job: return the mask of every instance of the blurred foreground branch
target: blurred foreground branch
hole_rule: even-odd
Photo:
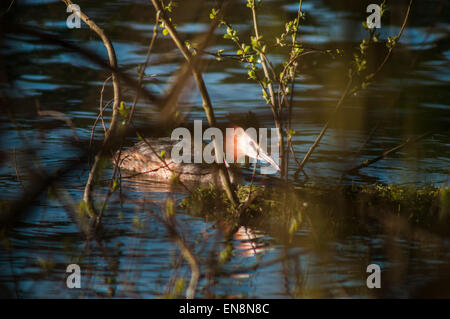
[[[196,67],[193,62],[191,53],[190,52],[180,38],[171,21],[166,17],[164,9],[158,0],[151,0],[152,3],[156,11],[161,13],[160,16],[164,26],[175,44],[181,52],[191,68],[191,71],[201,95],[203,107],[210,127],[216,127],[216,121],[210,97],[201,73]],[[239,202],[239,201],[232,187],[229,174],[227,169],[223,163],[219,164],[219,170],[223,186],[228,197],[236,208]],[[219,146],[215,138],[214,140],[214,146],[217,154],[218,154]],[[212,26],[211,30],[215,30],[216,24]]]

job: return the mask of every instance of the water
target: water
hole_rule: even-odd
[[[408,138],[432,131],[432,135],[345,179],[344,183],[387,183],[422,186],[447,184],[450,155],[448,126],[449,120],[449,8],[445,1],[415,2],[406,31],[379,79],[367,90],[348,100],[306,167],[311,182],[336,185],[344,170],[401,143]],[[85,241],[60,201],[40,196],[8,236],[12,249],[0,248],[0,294],[25,297],[157,297],[166,294],[174,279],[189,276],[189,268],[180,262],[178,247],[170,238],[166,229],[155,217],[160,213],[168,193],[161,186],[143,181],[125,181],[124,186],[129,201],[122,202],[114,195],[106,211],[102,240]],[[291,239],[270,228],[258,229],[242,226],[232,239],[235,255],[212,284],[203,276],[199,284],[198,296],[275,297],[406,297],[420,295],[427,286],[442,277],[449,261],[449,239],[414,229],[397,233],[379,227],[379,221],[360,234],[344,233],[319,243],[310,226],[301,227]],[[2,86],[2,95],[7,91],[9,112],[0,115],[2,146],[1,151],[6,159],[0,170],[0,199],[11,200],[21,197],[22,187],[18,181],[12,153],[16,152],[16,165],[26,187],[28,167],[38,167],[50,173],[79,155],[71,143],[74,134],[65,122],[36,115],[36,100],[42,110],[60,111],[71,119],[81,140],[88,140],[98,112],[101,86],[109,73],[77,55],[28,37],[10,33],[1,48],[11,88]],[[344,57],[333,59],[324,55],[311,55],[302,60],[300,77],[296,85],[293,124],[296,134],[293,139],[296,156],[302,158],[332,111],[344,88],[351,53],[365,35],[359,23],[366,17],[365,8],[357,1],[323,1],[303,1],[307,19],[300,32],[306,48],[344,48]],[[98,1],[79,5],[105,30],[113,42],[120,66],[136,77],[137,64],[143,63],[153,28],[154,12],[147,1]],[[263,127],[272,127],[271,113],[262,98],[260,88],[247,79],[246,70],[234,61],[215,62],[212,58],[204,76],[219,122],[225,121],[230,114],[254,112]],[[67,29],[65,7],[58,1],[25,1],[14,5],[5,18],[37,27],[106,56],[102,43],[84,24],[81,29]],[[204,273],[211,254],[224,248],[225,243],[216,221],[179,213],[177,218],[187,242],[201,259]],[[157,40],[146,74],[155,76],[145,81],[146,87],[157,95],[162,93],[183,59],[167,36]],[[173,14],[181,36],[192,41],[208,29],[208,14],[214,2],[183,1]],[[265,39],[270,40],[282,33],[283,21],[296,15],[296,1],[264,1],[259,17]],[[234,2],[229,7],[229,20],[238,30],[242,39],[247,39],[252,30],[249,12],[242,3]],[[88,171],[86,166],[73,171],[60,183],[76,201],[80,199]],[[383,39],[398,32],[407,6],[397,3],[379,31]],[[378,262],[383,268],[383,288],[379,291],[367,290],[365,266]],[[82,266],[83,290],[68,290],[65,284],[65,267],[72,262]],[[183,95],[182,106],[191,109],[190,119],[205,119],[199,94]],[[156,110],[142,98],[137,107],[136,120],[141,124],[149,122]],[[233,53],[235,47],[219,36],[211,51],[222,48]],[[354,161],[354,156],[375,126],[379,128]],[[134,90],[126,90],[123,99],[131,105]],[[270,57],[277,64],[283,57],[276,50]],[[111,86],[106,86],[105,102],[112,98]],[[98,124],[95,138],[100,139],[102,128]],[[186,195],[177,191],[174,198],[180,200]],[[379,47],[375,57],[383,57],[383,48]],[[290,173],[294,175],[295,165],[292,160]],[[36,154],[24,153],[30,147]]]

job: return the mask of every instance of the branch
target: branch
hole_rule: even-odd
[[[337,104],[331,116],[331,117],[326,123],[317,137],[313,144],[309,149],[307,153],[304,157],[299,167],[300,170],[303,170],[304,167],[315,149],[319,144],[322,138],[325,134],[328,129],[331,122],[334,116],[338,111],[343,103],[343,102],[348,95],[351,85],[352,81],[350,79],[345,90]]]
[[[400,30],[397,36],[397,39],[401,37],[406,26],[406,23],[408,19],[413,0],[410,0],[404,20]],[[389,48],[388,52],[385,57],[385,58],[378,68],[375,73],[379,73],[386,63],[390,56],[394,47],[395,46],[393,46]]]
[[[280,160],[281,176],[283,176],[285,168],[285,156],[284,147],[283,130],[282,125],[279,114],[281,110],[281,105],[278,105],[279,109],[277,110],[275,95],[267,64],[270,63],[264,53],[260,51],[260,58],[262,67],[264,72],[264,76],[269,80],[268,85],[270,101],[271,101],[271,109],[273,114],[274,120],[277,130],[278,139],[280,150]],[[252,12],[254,30],[257,41],[259,41],[259,33],[257,21],[256,10],[256,5],[254,0],[250,8]]]
[[[166,203],[165,217],[160,217],[157,215],[154,216],[161,221],[166,228],[170,236],[175,242],[178,246],[180,250],[182,256],[189,265],[191,269],[191,276],[190,280],[189,285],[186,290],[186,299],[194,299],[197,287],[200,277],[200,268],[199,263],[196,257],[192,251],[188,246],[184,238],[181,233],[177,229],[177,225],[176,221],[174,217],[174,204],[173,199],[169,198]]]
[[[307,153],[304,157],[299,168],[303,169],[313,152],[318,145],[328,129],[331,122],[334,116],[339,110],[342,105],[344,100],[349,96],[357,92],[360,88],[357,87],[350,91],[352,81],[351,77],[345,90],[337,104],[334,111],[329,119],[324,126],[311,147],[310,148]],[[412,0],[410,2],[401,28],[396,38],[398,40],[401,36],[406,25],[409,15],[412,4]],[[391,47],[386,55],[384,60],[374,73],[373,78],[379,73],[387,61],[394,47]]]
[[[161,19],[170,36],[188,63],[196,83],[201,95],[203,107],[210,127],[215,127],[216,122],[211,101],[205,83],[201,74],[196,67],[190,52],[181,40],[172,23],[167,18],[159,0],[150,0],[157,12],[160,12]],[[239,201],[235,193],[232,188],[230,178],[227,169],[223,163],[219,163],[219,170],[221,178],[226,194],[235,207],[237,207]],[[219,149],[218,144],[214,138],[214,144],[217,154]],[[213,30],[216,25],[213,25],[211,29]],[[204,41],[204,45],[206,45],[208,41]],[[212,35],[212,32],[208,33]]]
[[[403,143],[395,147],[384,152],[380,155],[370,160],[365,161],[359,165],[352,168],[347,171],[346,173],[357,171],[362,168],[368,167],[370,165],[383,159],[391,154],[396,152],[408,145],[414,143],[431,134],[431,132],[429,132],[424,134],[413,139],[409,138]]]
[[[156,14],[155,23],[155,25],[153,29],[153,35],[147,51],[146,58],[143,66],[142,66],[139,74],[138,85],[136,93],[131,109],[129,116],[127,120],[127,124],[130,124],[134,114],[135,108],[140,96],[141,87],[143,78],[145,73],[145,71],[149,62],[150,55],[157,37],[157,35],[159,20],[160,13],[159,10]]]
[[[69,0],[61,0],[67,6],[72,8],[72,12],[78,15],[101,39],[106,49],[108,54],[110,67],[113,69],[117,69],[117,61],[114,48],[111,42],[104,32],[96,23],[80,10],[80,11],[73,9],[73,3]],[[119,123],[119,106],[121,97],[119,80],[116,72],[113,71],[112,76],[112,80],[114,92],[114,100],[112,108],[112,116],[111,123],[105,135],[104,145],[109,144],[115,136],[117,132]],[[100,163],[105,153],[105,149],[101,148],[99,152],[95,155],[94,163],[90,171],[87,183],[86,184],[83,197],[83,201],[87,204],[88,212],[91,216],[96,213],[92,204],[92,198],[95,178],[100,168]]]

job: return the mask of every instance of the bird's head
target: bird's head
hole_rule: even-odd
[[[244,156],[247,156],[254,159],[261,160],[270,164],[274,168],[278,171],[280,171],[280,167],[278,165],[273,159],[272,157],[268,155],[266,151],[260,147],[253,137],[248,134],[242,127],[235,126],[232,134],[227,134],[226,139],[226,144],[225,149],[227,152],[233,149],[234,161],[236,163],[238,159]]]

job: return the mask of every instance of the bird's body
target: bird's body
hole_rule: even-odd
[[[139,142],[127,150],[116,153],[115,160],[120,169],[132,172],[131,176],[136,175],[144,176],[157,181],[171,181],[176,177],[182,182],[193,182],[221,184],[218,165],[199,163],[192,163],[181,162],[172,158],[172,148],[181,141],[171,139],[167,137],[161,138],[147,138]],[[269,163],[279,171],[278,166],[268,154],[260,148],[258,144],[248,135],[242,130],[234,137],[233,141],[236,151],[253,158],[261,159]],[[224,155],[223,162],[227,167],[230,174],[231,182],[237,183],[239,174],[236,167],[231,167],[226,161]]]
[[[148,138],[137,143],[127,150],[121,152],[119,162],[119,167],[123,170],[129,171],[135,173],[129,175],[143,175],[153,180],[162,181],[171,181],[174,177],[178,177],[180,181],[185,182],[218,183],[220,182],[217,166],[209,164],[189,163],[176,163],[171,156],[172,147],[178,142],[166,137],[161,138]],[[236,174],[230,174],[233,180]]]

